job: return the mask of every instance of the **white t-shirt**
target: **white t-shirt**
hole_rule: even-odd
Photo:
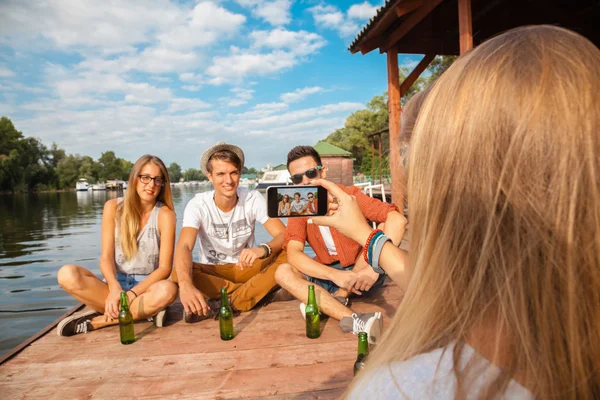
[[[299,202],[297,202],[294,198],[291,203],[291,211],[297,213],[299,213],[304,209],[305,205],[305,200],[304,202],[301,198]]]
[[[214,190],[198,194],[187,203],[183,218],[183,227],[190,227],[198,230],[199,250],[199,262],[203,264],[219,264],[236,263],[241,252],[245,248],[255,247],[255,223],[258,222],[264,225],[268,219],[266,201],[260,192],[238,187],[237,192],[239,199],[235,208],[231,211],[226,213],[221,211],[213,201]]]
[[[414,357],[404,362],[395,362],[390,365],[382,366],[365,376],[361,377],[355,388],[347,398],[352,399],[429,399],[442,400],[455,398],[456,384],[456,378],[453,369],[453,345],[449,345],[445,349],[441,348]],[[490,379],[497,377],[500,372],[499,368],[477,353],[472,347],[465,345],[462,352],[459,367],[464,367],[473,356],[475,362],[472,371],[478,371],[467,395],[467,399],[476,399],[480,398],[479,392],[483,389]],[[502,398],[534,400],[533,394],[514,380],[511,380]]]

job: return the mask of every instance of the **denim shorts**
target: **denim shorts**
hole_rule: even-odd
[[[308,281],[320,286],[324,289],[329,293],[333,295],[338,291],[339,287],[333,281],[316,278],[305,275],[305,277]],[[339,270],[352,270],[354,267],[354,265],[345,268],[341,266],[340,261],[326,266]],[[382,286],[385,279],[385,274],[381,274],[373,285],[370,290],[377,288]]]
[[[126,291],[133,288],[149,275],[137,274],[125,274],[117,271],[116,277],[123,290]]]

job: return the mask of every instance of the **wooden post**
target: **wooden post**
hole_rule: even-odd
[[[391,191],[392,201],[401,207],[404,201],[403,197],[401,179],[400,181],[401,168],[399,148],[400,124],[401,104],[398,59],[398,50],[394,48],[387,51],[388,90],[389,135],[390,151],[390,159]]]
[[[382,157],[383,159],[382,152],[382,135],[380,134],[378,135],[379,145],[379,160],[380,178],[380,183],[383,183],[382,176]]]
[[[374,138],[375,137],[371,138],[371,147],[372,165],[371,175],[372,181],[371,179],[371,184],[373,184],[375,183],[374,176],[375,178],[374,171],[374,167],[375,163],[374,156]]]
[[[471,0],[458,0],[459,25],[460,41],[460,54],[463,54],[467,51],[473,49],[472,26],[472,19],[471,4]]]

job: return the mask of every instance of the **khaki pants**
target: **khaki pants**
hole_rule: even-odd
[[[226,288],[233,306],[240,311],[249,311],[266,295],[277,286],[274,276],[277,267],[287,261],[286,252],[282,251],[278,253],[274,253],[266,259],[257,259],[252,266],[242,269],[235,264],[227,264],[217,265],[193,263],[192,278],[194,286],[206,296],[215,299],[220,298],[220,291],[222,287]],[[175,270],[173,270],[172,277],[174,283],[178,282]]]

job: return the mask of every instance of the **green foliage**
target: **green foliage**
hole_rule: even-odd
[[[176,162],[173,162],[169,165],[168,170],[169,178],[171,182],[179,182],[181,177],[183,176],[181,168]]]
[[[16,130],[10,119],[3,116],[0,120],[0,191],[21,191],[67,189],[74,189],[76,182],[79,178],[85,178],[91,183],[113,179],[127,180],[133,165],[130,161],[118,158],[113,151],[104,152],[96,162],[90,156],[68,155],[53,142],[49,150],[40,140],[32,137],[24,137],[22,133]]]
[[[201,171],[197,169],[190,168],[186,170],[185,170],[183,174],[184,180],[187,181],[203,181],[207,180],[207,178]]]
[[[368,134],[388,128],[389,124],[388,115],[388,98],[387,93],[373,97],[364,110],[359,110],[348,116],[343,127],[337,129],[323,140],[327,142],[350,152],[355,160],[354,165],[366,174],[370,174],[371,168],[371,145],[367,136]],[[413,95],[424,89],[441,75],[452,63],[457,57],[437,56],[428,67],[426,76],[419,77],[400,100],[403,107]],[[382,138],[382,151],[389,174],[389,137],[386,133]],[[399,70],[400,82],[403,82],[411,71],[401,66]],[[379,144],[377,141],[375,145],[378,151]]]

